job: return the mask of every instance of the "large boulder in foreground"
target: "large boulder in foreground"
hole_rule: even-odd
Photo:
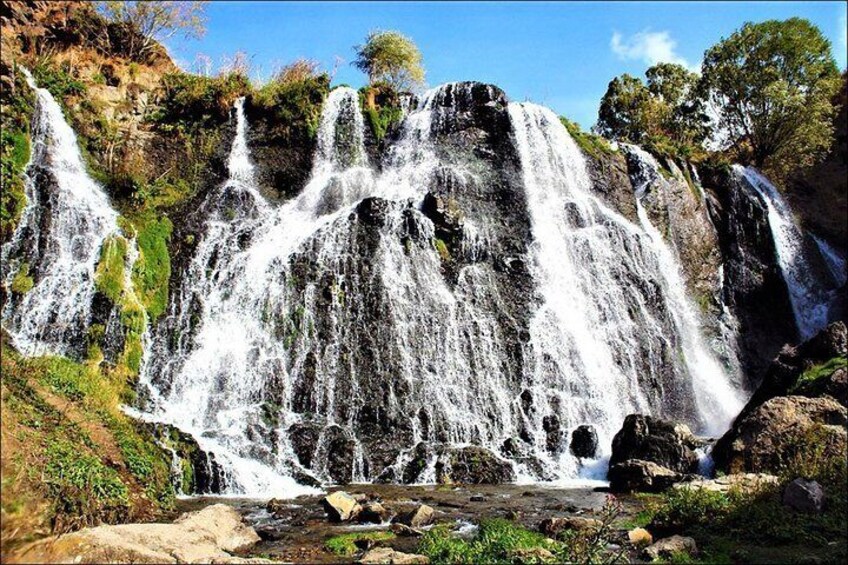
[[[652,462],[676,473],[693,473],[697,471],[699,459],[694,450],[702,443],[693,435],[687,426],[662,420],[645,415],[631,414],[626,417],[622,428],[614,437],[612,443],[612,454],[610,460],[610,470],[617,464],[630,460],[636,460]]]
[[[608,473],[608,479],[610,483],[610,489],[614,492],[661,492],[670,488],[676,483],[684,479],[686,476],[650,461],[631,459],[611,466]]]
[[[358,501],[352,496],[346,492],[342,491],[337,491],[328,495],[320,501],[330,521],[335,522],[341,522],[348,521],[356,517],[362,509]]]
[[[772,398],[737,420],[731,430],[717,442],[712,452],[716,468],[728,473],[761,472],[777,473],[797,457],[807,457],[805,450],[813,446],[821,450],[824,456],[845,457],[847,445],[846,428],[848,424],[848,410],[831,397],[811,398],[793,395]]]
[[[161,523],[113,525],[88,528],[64,536],[46,538],[24,548],[6,562],[15,563],[208,563],[214,562],[241,563],[269,563],[271,561],[233,557],[232,553],[247,550],[261,540],[253,529],[243,523],[240,514],[231,507],[223,504],[215,504],[196,512],[183,514],[172,524]]]

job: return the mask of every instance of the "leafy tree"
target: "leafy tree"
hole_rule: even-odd
[[[747,159],[779,179],[796,166],[809,165],[828,150],[832,135],[833,96],[839,87],[839,74],[831,53],[831,45],[816,26],[804,19],[792,18],[784,21],[772,20],[760,23],[749,23],[707,51],[702,67],[702,78],[705,94],[718,110],[718,126],[727,136],[727,141],[737,146],[749,148]]]
[[[707,135],[707,120],[703,111],[703,105],[698,97],[698,77],[680,65],[667,63],[660,63],[649,68],[646,72],[647,83],[626,73],[610,82],[606,93],[601,101],[597,130],[605,136],[635,143],[648,144],[675,145],[681,148],[700,144]]]
[[[370,84],[385,82],[397,90],[407,90],[416,84],[423,83],[425,72],[421,64],[422,58],[420,51],[412,40],[396,31],[376,31],[370,33],[365,44],[355,47],[357,59],[353,64],[368,75]]]
[[[132,58],[145,57],[155,45],[156,40],[165,40],[177,34],[193,38],[201,37],[205,32],[205,1],[193,0],[145,0],[141,1],[107,0],[96,3],[99,11],[111,21],[123,24],[137,32],[138,37],[131,33],[129,38],[128,55]]]

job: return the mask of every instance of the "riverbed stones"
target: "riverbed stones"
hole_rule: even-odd
[[[370,523],[379,524],[385,522],[391,514],[391,512],[379,502],[373,501],[363,504],[361,510],[356,517],[357,521],[364,523]]]
[[[420,565],[429,564],[429,558],[422,555],[405,553],[397,551],[391,548],[384,547],[381,547],[368,550],[358,562],[365,565]]]
[[[673,488],[678,489],[689,489],[696,490],[701,489],[714,492],[727,493],[733,490],[745,493],[755,492],[764,488],[778,484],[779,480],[777,476],[764,473],[740,473],[718,477],[714,479],[696,478],[692,480],[675,484]]]
[[[399,537],[419,537],[423,535],[423,532],[420,530],[412,528],[404,524],[398,523],[392,523],[390,527],[390,531]]]
[[[694,538],[676,535],[661,539],[645,548],[642,556],[651,560],[667,560],[682,555],[695,556],[698,551],[697,545]]]
[[[593,425],[580,425],[571,433],[570,451],[574,456],[582,458],[595,458],[597,451],[599,442],[597,433]]]
[[[697,471],[699,459],[694,450],[702,444],[685,425],[666,421],[640,414],[631,414],[626,417],[621,429],[614,437],[612,443],[612,454],[610,460],[610,469],[617,464],[630,460],[639,460],[653,463],[677,473],[693,473]]]
[[[647,546],[653,543],[653,537],[647,529],[637,527],[628,532],[628,539],[631,544],[638,547],[642,547]]]
[[[782,498],[783,505],[787,506],[799,512],[814,514],[821,513],[824,507],[825,499],[825,494],[823,489],[817,481],[813,480],[808,480],[799,477],[792,481],[785,487]]]
[[[208,563],[216,562],[243,563],[248,562],[231,554],[247,550],[261,540],[253,529],[243,523],[240,514],[232,507],[222,504],[214,504],[199,511],[183,514],[173,524],[133,524],[101,526],[38,541],[21,550],[17,556],[20,562],[43,563]]]
[[[610,483],[610,489],[614,492],[662,492],[683,479],[683,475],[653,462],[633,459],[620,463],[611,466],[608,473],[608,479]]]
[[[323,498],[321,502],[328,517],[331,522],[342,522],[351,520],[358,515],[362,508],[355,498],[346,492],[342,491],[336,491]]]
[[[432,523],[435,516],[435,512],[433,508],[425,504],[422,504],[410,510],[399,514],[392,520],[393,523],[400,524],[417,529],[428,525]]]

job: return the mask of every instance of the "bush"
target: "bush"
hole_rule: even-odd
[[[293,140],[315,138],[319,126],[323,102],[328,94],[330,79],[327,74],[319,74],[300,80],[294,80],[290,77],[280,76],[266,84],[252,95],[249,101],[252,107],[270,117],[273,125],[273,132],[277,137]]]
[[[383,139],[390,128],[394,125],[400,123],[403,116],[403,112],[400,106],[400,100],[397,91],[389,85],[384,83],[378,83],[360,88],[360,104],[374,136],[379,141]]]
[[[164,93],[160,111],[151,118],[165,128],[174,128],[184,132],[194,131],[219,125],[227,121],[232,107],[238,97],[247,95],[251,90],[251,85],[244,74],[234,72],[216,77],[206,77],[184,73],[175,73],[164,76],[162,82]]]
[[[32,73],[37,85],[41,88],[47,89],[57,101],[63,101],[67,98],[73,96],[80,96],[85,94],[87,90],[85,84],[71,74],[71,67],[67,62],[62,65],[55,65],[47,62],[43,62],[38,64],[32,69]]]

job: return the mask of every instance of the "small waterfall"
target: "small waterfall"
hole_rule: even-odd
[[[26,205],[19,224],[11,239],[2,249],[2,262],[6,267],[4,282],[8,289],[18,272],[25,269],[35,284],[27,293],[9,295],[2,313],[3,325],[12,337],[15,346],[27,355],[58,354],[74,356],[82,350],[91,315],[95,271],[104,239],[118,232],[117,217],[101,187],[87,174],[74,133],[64,117],[60,106],[46,89],[38,88],[30,74],[24,70],[28,84],[36,92],[37,106],[32,128],[33,136],[31,157],[25,173]]]
[[[696,321],[685,295],[676,261],[640,208],[644,233],[591,196],[590,182],[582,154],[552,111],[534,105],[512,103],[509,107],[521,158],[533,227],[534,275],[544,300],[531,325],[535,364],[531,372],[534,383],[559,396],[567,424],[592,423],[600,427],[601,445],[606,445],[627,413],[638,411],[660,413],[683,419],[697,413],[701,431],[724,430],[741,404],[726,375],[701,344]]]
[[[810,338],[830,321],[830,305],[834,301],[837,284],[826,281],[820,276],[816,260],[821,259],[827,268],[832,269],[831,265],[839,267],[838,261],[834,264],[833,259],[820,244],[817,248],[821,257],[813,257],[803,232],[796,223],[790,208],[776,187],[755,168],[734,165],[734,172],[747,181],[765,203],[768,211],[768,218],[778,262],[788,289],[797,328],[802,339]],[[838,283],[841,277],[834,277],[834,282]]]

